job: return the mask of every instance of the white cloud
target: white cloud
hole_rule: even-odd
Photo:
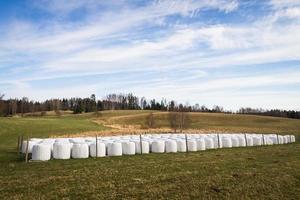
[[[270,3],[275,9],[289,8],[290,7],[300,6],[300,0],[271,0]]]
[[[39,24],[35,22],[16,21],[2,30],[3,35],[0,39],[0,63],[9,66],[18,66],[14,69],[9,70],[9,75],[1,74],[1,84],[12,84],[17,80],[19,85],[11,88],[10,95],[47,96],[47,92],[53,96],[73,96],[101,91],[113,92],[119,89],[147,96],[165,96],[178,99],[192,94],[193,98],[213,98],[211,90],[218,91],[217,97],[224,90],[275,85],[284,86],[298,84],[297,78],[299,71],[285,75],[272,74],[267,76],[243,77],[233,77],[226,79],[215,79],[207,77],[207,73],[198,70],[222,67],[236,67],[295,60],[300,61],[300,33],[299,8],[296,1],[272,1],[272,11],[268,15],[247,23],[225,23],[219,22],[185,23],[169,22],[168,17],[173,16],[182,16],[186,19],[196,17],[202,11],[212,9],[216,12],[232,12],[238,9],[238,2],[221,0],[187,1],[157,1],[138,8],[134,6],[124,6],[124,2],[114,2],[114,10],[118,10],[117,14],[111,11],[101,13],[90,12],[83,21],[75,22],[69,22],[61,19]],[[123,72],[126,77],[128,73],[145,72],[156,71],[182,71],[182,78],[161,77],[132,80],[137,85],[143,85],[143,87],[131,87],[123,88],[121,84],[130,84],[124,80],[109,85],[101,82],[101,86],[91,86],[90,90],[85,90],[88,86],[78,86],[61,88],[57,91],[50,89],[46,91],[21,88],[23,82],[27,88],[31,86],[27,83],[34,80],[40,81],[66,77],[83,78],[88,75],[105,74],[110,75],[115,72]],[[50,13],[60,12],[65,16],[79,8],[93,9],[94,4],[98,5],[99,1],[69,1],[62,1],[54,0],[37,6],[44,6]],[[184,70],[189,70],[189,76],[185,75]],[[205,82],[200,79],[204,76],[207,78]]]

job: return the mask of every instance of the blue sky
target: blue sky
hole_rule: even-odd
[[[25,97],[36,100],[43,100],[47,98],[78,97],[87,97],[94,93],[99,99],[110,93],[125,93],[132,92],[141,97],[161,99],[163,97],[190,104],[198,103],[207,106],[222,105],[226,109],[235,110],[243,106],[259,108],[300,109],[300,0],[294,0],[242,0],[221,0],[181,1],[177,0],[161,1],[135,1],[115,0],[110,1],[90,0],[14,0],[10,1],[0,0],[0,93],[4,93],[6,98]]]

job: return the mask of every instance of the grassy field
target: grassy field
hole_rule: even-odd
[[[263,116],[245,115],[219,114],[220,113],[190,113],[190,123],[189,127],[193,129],[205,131],[214,131],[237,132],[245,132],[266,133],[270,133],[291,134],[300,135],[300,121],[296,119],[280,118]],[[117,124],[124,127],[132,125],[138,128],[142,128],[147,127],[147,123],[146,119],[149,111],[146,113],[142,111],[131,114],[127,112],[120,112],[123,114],[120,116],[111,114],[107,117],[108,113],[103,115],[104,120],[106,120],[108,124]],[[169,121],[169,114],[166,112],[154,112],[154,122],[156,128],[170,128]]]
[[[105,125],[117,125],[125,127],[129,125],[140,127],[145,127],[147,112],[133,111],[105,111],[97,118],[92,114],[86,114],[78,115],[66,114],[60,117],[50,115],[43,117],[28,117],[0,118],[0,199],[118,199],[122,198],[177,199],[220,199],[300,199],[300,143],[272,146],[210,150],[202,152],[167,154],[156,154],[77,160],[52,160],[48,162],[30,163],[26,164],[16,155],[16,139],[19,134],[24,134],[33,137],[44,137],[56,135],[80,134],[88,132],[96,132],[100,134],[106,131],[115,131]],[[218,130],[222,131],[280,133],[293,133],[300,136],[300,121],[290,119],[241,115],[208,114],[202,113],[191,115],[191,127],[203,131]],[[168,128],[167,113],[155,112],[156,128]]]
[[[9,156],[12,154],[9,152],[14,152],[16,147],[16,143],[18,135],[30,136],[30,138],[37,137],[47,137],[51,135],[64,135],[69,134],[80,133],[88,131],[99,131],[106,130],[107,128],[96,123],[91,120],[91,115],[77,115],[69,116],[68,115],[61,117],[52,116],[40,117],[26,117],[22,118],[18,117],[8,118],[0,118],[0,163],[2,160],[15,159],[15,155]]]

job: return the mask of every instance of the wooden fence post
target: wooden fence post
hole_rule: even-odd
[[[220,148],[220,142],[219,133],[217,134],[218,142],[218,148]]]
[[[140,133],[140,153],[143,154],[142,149],[143,145],[142,147],[142,137]]]
[[[187,134],[185,134],[186,146],[186,152],[188,152],[188,143]]]
[[[244,134],[245,138],[246,148],[248,146],[247,137],[246,133]]]
[[[28,152],[29,142],[29,138],[27,135],[27,142],[26,146],[26,150],[25,154],[26,152],[25,159],[26,164],[28,161]]]
[[[96,159],[98,156],[98,138],[96,134]]]
[[[277,144],[279,144],[279,138],[278,134],[276,134],[277,136]]]
[[[264,145],[265,145],[265,141],[264,134],[262,134],[263,144]]]

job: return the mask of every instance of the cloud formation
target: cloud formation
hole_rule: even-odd
[[[6,97],[15,97],[28,96],[35,99],[64,96],[84,96],[94,92],[99,96],[112,92],[133,92],[150,98],[164,96],[178,100],[195,102],[207,99],[203,104],[213,102],[235,110],[239,106],[256,105],[247,100],[242,104],[237,100],[230,102],[217,99],[225,93],[237,95],[236,90],[254,90],[252,99],[257,97],[257,106],[261,106],[262,88],[266,94],[278,95],[284,102],[293,101],[300,96],[285,97],[277,92],[277,88],[284,88],[291,96],[300,88],[300,84],[296,77],[300,72],[300,19],[300,1],[280,1],[274,0],[262,3],[248,4],[242,1],[228,0],[180,1],[102,1],[88,0],[84,1],[46,0],[40,1],[28,0],[24,9],[39,16],[39,20],[31,16],[22,17],[15,16],[13,20],[1,21],[0,54],[0,91],[6,93]],[[276,102],[270,106],[286,109],[286,105]],[[300,109],[300,105],[292,103],[290,109]],[[94,83],[86,82],[85,79],[92,79]],[[135,81],[123,79],[130,76]],[[75,82],[71,87],[67,82]],[[43,92],[42,86],[48,89]],[[111,77],[107,80],[102,76]],[[214,97],[210,94],[219,94]],[[54,86],[49,88],[49,83]],[[57,87],[58,82],[61,86]]]

